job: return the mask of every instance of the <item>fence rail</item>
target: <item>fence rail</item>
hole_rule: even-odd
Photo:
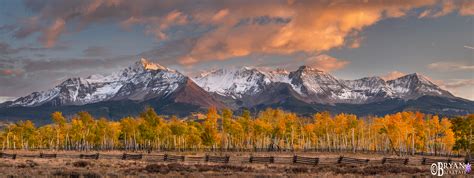
[[[95,160],[99,159],[99,153],[95,153],[97,154],[81,154],[80,153],[79,158],[84,159],[97,159]]]
[[[205,157],[205,161],[207,162],[222,163],[228,163],[230,159],[230,156],[222,156],[224,157],[218,156],[214,156],[206,155]]]
[[[141,154],[131,154],[125,153],[122,155],[122,159],[125,160],[139,160],[143,158],[143,155]]]
[[[252,155],[248,156],[214,156],[216,155],[193,156],[162,154],[137,154],[123,153],[122,155],[118,154],[103,154],[99,153],[91,154],[55,154],[57,153],[50,154],[40,153],[39,155],[27,154],[17,154],[0,152],[0,159],[36,158],[46,158],[50,159],[65,158],[92,159],[92,160],[105,159],[139,160],[150,161],[179,162],[204,162],[225,164],[233,162],[234,163],[270,164],[297,164],[312,165],[314,166],[322,164],[382,164],[388,164],[417,165],[427,165],[438,162],[444,162],[449,163],[454,161],[467,163],[468,162],[472,163],[473,159],[465,159],[453,160],[450,158],[438,158],[436,159],[423,157],[421,158],[402,158],[384,157],[381,159],[364,159],[341,156],[337,157],[322,157],[324,158],[317,157],[299,156],[295,154],[293,157],[283,156],[258,156]]]
[[[382,164],[402,164],[407,165],[409,163],[409,159],[407,158],[385,158],[385,156],[382,160]]]
[[[3,153],[4,152],[0,153],[0,158],[7,158],[16,159],[17,155],[18,154],[11,154]]]
[[[95,151],[112,151],[135,152],[247,152],[251,153],[266,152],[280,153],[307,152],[311,153],[315,152],[332,153],[338,153],[342,154],[347,153],[360,153],[371,154],[392,155],[394,156],[398,154],[394,151],[388,150],[381,150],[353,149],[347,149],[341,148],[337,149],[331,148],[310,148],[288,149],[278,149],[278,150],[263,148],[238,148],[240,149],[232,148],[183,148],[179,149],[163,148],[156,148],[152,149],[142,148],[122,148],[118,147],[113,149],[100,149],[96,148],[84,149],[72,149],[56,148],[58,149],[42,148],[26,149],[28,151],[46,151],[44,152],[53,151],[89,151],[87,152]],[[468,155],[452,152],[448,153],[442,152],[412,152],[398,151],[399,156],[438,156],[458,158],[463,158]],[[11,148],[7,149],[0,149],[0,151],[4,152],[13,151],[21,151],[26,150],[19,148],[14,149]]]
[[[355,158],[345,157],[341,156],[341,158],[340,156],[337,163],[342,164],[361,164],[368,163],[369,161],[369,159],[363,159]]]
[[[48,154],[40,153],[39,157],[42,158],[56,158],[57,156],[57,154]]]
[[[249,161],[251,163],[274,163],[274,158],[273,156],[267,157],[260,157],[250,156]]]
[[[170,162],[179,161],[185,161],[185,156],[171,155],[165,154],[164,157],[164,161],[172,161]]]
[[[314,158],[312,157],[304,157],[295,155],[293,158],[293,163],[305,164],[312,165],[317,165],[319,162],[319,158],[315,157]]]

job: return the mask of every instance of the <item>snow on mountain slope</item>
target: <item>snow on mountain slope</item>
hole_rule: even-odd
[[[11,106],[34,106],[39,105],[45,102],[47,102],[51,100],[55,97],[59,95],[59,91],[60,91],[59,87],[56,87],[47,91],[38,92],[34,92],[27,96],[18,98],[19,99],[14,100],[12,104],[9,105]]]
[[[320,70],[306,66],[301,66],[296,71],[290,72],[279,69],[275,71],[266,72],[253,68],[247,67],[227,69],[220,69],[204,73],[192,79],[200,86],[207,91],[217,93],[223,96],[228,96],[237,99],[247,96],[254,96],[260,93],[266,87],[272,83],[278,82],[290,84],[293,89],[307,102],[326,103],[346,103],[355,104],[368,103],[387,99],[398,98],[406,100],[418,98],[424,95],[453,97],[453,95],[446,91],[441,89],[423,76],[418,74],[413,74],[389,81],[385,81],[379,77],[367,77],[355,80],[342,80]]]
[[[0,97],[0,104],[8,101],[12,101],[16,99],[16,97],[1,96]]]
[[[291,79],[291,83],[294,87],[296,91],[303,95],[332,95],[337,94],[334,92],[340,92],[346,87],[340,83],[336,78],[328,74],[317,69],[306,66],[301,66],[296,71],[289,73],[289,78]]]
[[[278,93],[270,89],[285,89],[284,86],[276,87],[278,83],[282,83],[293,90],[296,98],[308,103],[317,103],[328,104],[339,103],[360,104],[396,98],[407,100],[415,99],[426,95],[453,98],[452,94],[438,87],[427,78],[419,74],[411,74],[389,81],[385,81],[379,77],[370,77],[354,80],[342,80],[320,70],[306,66],[301,66],[297,70],[290,72],[284,70],[266,71],[250,67],[219,69],[204,73],[192,79],[199,87],[208,92],[216,93],[234,100],[249,100],[249,98],[267,93]],[[186,83],[192,88],[197,88],[190,84],[187,77],[180,73],[144,59],[143,59],[120,71],[106,76],[98,75],[92,75],[86,78],[70,78],[50,90],[32,93],[27,96],[19,98],[8,104],[8,106],[23,106],[32,107],[46,104],[51,106],[70,105],[81,105],[106,101],[128,100],[143,101],[152,98],[162,98],[170,95]],[[217,103],[217,102],[201,98],[204,102]],[[190,91],[201,92],[196,89]],[[257,100],[250,103],[258,103]],[[208,97],[203,95],[199,96]]]
[[[52,106],[64,105],[80,105],[94,103],[102,101],[123,99],[138,100],[143,100],[149,97],[158,96],[166,96],[177,88],[182,83],[186,77],[180,73],[149,61],[143,58],[131,66],[121,71],[107,76],[97,75],[92,75],[86,78],[72,78],[68,79],[52,89],[41,92],[35,92],[27,96],[19,98],[13,102],[10,106],[38,106],[49,102]]]
[[[409,74],[393,80],[387,81],[387,83],[394,93],[394,97],[406,99],[412,99],[420,97],[425,95],[436,96],[442,96],[451,98],[454,97],[451,93],[447,91],[442,89],[436,85],[424,76],[417,73],[412,73],[414,74]]]
[[[277,70],[266,72],[262,72],[273,82],[290,83],[291,83],[291,81],[289,77],[289,72],[283,69],[275,69]]]
[[[365,103],[375,101],[379,101],[388,98],[392,98],[393,94],[392,90],[382,78],[378,77],[367,77],[363,78],[354,80],[341,80],[345,85],[351,89],[354,94],[351,96],[355,96],[356,97],[350,99],[356,100],[355,101],[351,103]]]
[[[198,84],[202,88],[209,92],[214,92],[225,96],[229,96],[233,98],[240,98],[245,95],[252,95],[256,94],[262,90],[265,85],[271,83],[270,78],[260,71],[254,68],[246,67],[239,68],[232,68],[220,69],[205,73],[193,78],[194,82]]]

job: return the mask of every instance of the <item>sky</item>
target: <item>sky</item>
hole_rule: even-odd
[[[217,68],[240,66],[254,66],[269,70],[280,68],[292,70],[303,64],[328,72],[341,79],[355,79],[370,76],[380,76],[387,80],[416,72],[424,75],[443,88],[460,97],[474,100],[474,1],[466,0],[279,0],[252,1],[248,0],[197,0],[193,1],[177,0],[162,1],[148,0],[26,0],[22,1],[6,0],[0,2],[0,99],[24,96],[32,92],[46,90],[71,77],[84,77],[94,74],[105,74],[117,71],[136,62],[142,57],[178,70],[186,75],[194,75],[200,72]]]

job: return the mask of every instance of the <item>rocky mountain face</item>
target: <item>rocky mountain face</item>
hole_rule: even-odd
[[[387,83],[393,91],[393,97],[399,97],[405,99],[415,99],[425,95],[446,97],[450,98],[455,97],[449,91],[443,90],[428,79],[426,77],[416,73],[414,73],[399,78],[394,80],[387,81]]]
[[[474,112],[474,102],[453,96],[450,92],[442,89],[422,75],[414,73],[392,80],[386,81],[379,77],[369,77],[353,80],[347,80],[339,79],[325,72],[306,66],[301,66],[297,70],[289,72],[285,70],[266,71],[251,67],[244,67],[220,69],[209,71],[192,78],[187,77],[179,72],[149,61],[143,58],[129,67],[109,75],[94,75],[84,78],[70,78],[49,90],[40,92],[35,92],[12,101],[0,103],[0,118],[13,119],[44,118],[54,111],[62,111],[66,114],[72,114],[83,110],[88,111],[97,116],[103,116],[115,119],[139,113],[145,106],[152,106],[161,114],[171,114],[184,116],[197,111],[204,111],[207,107],[229,108],[237,110],[247,108],[256,111],[269,107],[277,107],[303,114],[311,114],[315,112],[324,111],[353,113],[361,116],[385,114],[406,110],[421,111],[429,113],[453,115],[470,113]]]
[[[240,68],[221,69],[203,73],[199,76],[193,79],[199,86],[209,92],[213,92],[221,95],[230,97],[235,99],[258,94],[264,89],[266,85],[270,84],[272,82],[269,77],[260,71],[254,68],[244,67]]]
[[[151,63],[145,59],[142,59],[131,66],[116,73],[107,76],[93,75],[86,78],[71,78],[66,80],[52,89],[41,92],[35,92],[27,96],[19,98],[13,101],[9,106],[38,106],[46,104],[51,106],[74,105],[81,105],[113,100],[119,100],[126,99],[140,101],[146,100],[150,98],[167,96],[177,89],[181,85],[185,83],[187,77],[176,71],[165,68],[156,64]]]
[[[121,110],[120,113],[134,114],[139,112],[146,106],[156,106],[161,109],[170,111],[169,114],[182,114],[180,109],[176,110],[169,106],[184,105],[195,110],[191,111],[203,110],[208,107],[214,106],[222,109],[226,105],[215,99],[186,76],[176,71],[151,62],[145,59],[141,59],[132,65],[120,71],[107,76],[97,75],[93,75],[86,78],[71,78],[66,80],[60,84],[49,90],[40,92],[34,92],[31,94],[0,105],[0,117],[4,112],[8,117],[14,109],[22,108],[25,110],[34,110],[38,108],[45,110],[68,110],[79,111],[82,107],[85,110],[96,111],[89,108],[92,106],[103,109],[99,113],[105,113],[106,116],[110,116],[111,109]]]
[[[302,100],[309,103],[328,104],[344,103],[347,104],[363,104],[390,99],[400,99],[405,100],[416,99],[422,96],[436,96],[452,98],[454,96],[447,91],[442,89],[434,84],[425,77],[419,74],[411,74],[389,81],[385,81],[379,77],[368,77],[355,80],[342,80],[322,71],[306,66],[302,66],[295,71],[289,72],[284,71],[266,72],[253,68],[246,67],[229,70],[230,69],[221,69],[198,76],[193,79],[197,84],[207,91],[216,93],[220,95],[240,99],[261,94],[263,90],[272,84],[277,83],[287,83],[297,93]]]

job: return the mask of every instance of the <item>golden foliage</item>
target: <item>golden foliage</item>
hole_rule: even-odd
[[[3,149],[29,149],[34,148],[57,149],[78,149],[82,150],[97,149],[173,149],[177,150],[186,149],[227,149],[238,150],[242,149],[291,150],[299,149],[340,150],[354,151],[363,150],[384,151],[399,154],[412,154],[416,152],[451,153],[460,134],[452,129],[453,125],[450,118],[440,118],[436,115],[430,115],[417,112],[401,112],[380,117],[373,117],[359,118],[355,115],[342,113],[333,116],[328,112],[316,113],[310,118],[298,116],[294,113],[284,111],[280,109],[266,109],[253,118],[250,112],[245,111],[239,116],[234,115],[231,110],[226,109],[219,112],[215,107],[209,109],[204,120],[180,119],[174,116],[167,118],[159,115],[151,108],[146,108],[144,112],[137,117],[125,117],[116,122],[102,118],[97,119],[86,112],[79,112],[69,120],[64,117],[61,112],[54,112],[51,116],[53,124],[37,127],[30,121],[22,121],[8,126],[4,131],[0,132],[0,139]]]

